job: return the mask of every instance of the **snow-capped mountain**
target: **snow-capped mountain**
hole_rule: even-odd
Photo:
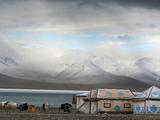
[[[52,55],[41,57],[41,54],[33,51],[30,56],[26,56],[29,54],[26,51],[21,54],[20,53],[15,57],[10,56],[6,52],[6,55],[2,54],[0,58],[0,73],[13,77],[18,78],[30,80],[43,81],[47,82],[60,83],[64,83],[87,84],[107,84],[112,86],[114,84],[123,85],[128,84],[127,82],[134,84],[140,83],[141,84],[159,84],[160,78],[159,80],[160,70],[159,68],[160,62],[158,59],[146,57],[130,60],[132,59],[121,58],[117,59],[111,56],[104,54],[95,54],[91,52],[87,52],[72,50],[64,50],[59,57],[53,55],[57,52],[53,51],[54,54],[50,53]],[[42,54],[46,55],[48,51],[47,51]]]
[[[93,56],[93,59],[92,60],[94,64],[98,66],[102,69],[108,72],[118,72],[119,71],[118,60],[117,62],[114,58],[107,56]]]
[[[12,70],[10,71],[14,71],[14,68],[18,66],[18,64],[13,58],[6,56],[0,56],[0,73],[6,72]]]
[[[89,61],[84,61],[84,63],[70,64],[72,65],[70,65],[58,74],[57,77],[61,77],[61,76],[69,78],[72,77],[77,77],[91,75],[95,76],[98,75],[102,75],[106,74],[106,72],[93,63]]]
[[[0,64],[4,66],[10,66],[17,65],[17,62],[11,58],[8,57],[4,57],[0,56]]]
[[[160,68],[158,67],[160,64],[160,63],[159,59],[148,58],[146,57],[144,58],[142,58],[136,61],[135,63],[132,71],[133,71],[130,75],[130,76],[145,82],[151,84],[160,84]]]
[[[157,66],[160,66],[160,60],[159,59],[155,59],[146,57],[144,58],[142,58],[138,60],[135,62],[135,66],[139,67],[141,69],[148,71],[153,72],[157,74],[160,74],[160,68]]]

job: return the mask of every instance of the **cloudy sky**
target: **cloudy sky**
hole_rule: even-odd
[[[44,48],[66,49],[83,50],[87,51],[89,50],[102,49],[113,50],[117,51],[121,49],[128,52],[145,52],[152,51],[156,50],[160,48],[160,1],[158,0],[0,0],[0,42],[4,42],[12,46],[20,47],[25,49]]]

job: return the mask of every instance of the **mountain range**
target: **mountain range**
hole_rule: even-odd
[[[7,88],[34,88],[57,89],[84,89],[84,90],[101,87],[102,88],[127,88],[135,90],[141,90],[146,88],[152,85],[160,85],[159,69],[155,69],[159,63],[159,60],[154,59],[150,58],[142,58],[130,63],[124,62],[120,62],[108,56],[95,56],[86,57],[82,58],[71,54],[69,57],[63,56],[59,58],[56,62],[51,63],[47,66],[43,64],[44,68],[35,63],[35,65],[23,64],[23,62],[16,61],[14,58],[7,56],[0,56],[0,79],[1,83],[0,87]]]

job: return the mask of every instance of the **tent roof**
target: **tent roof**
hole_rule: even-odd
[[[134,95],[135,96],[141,95],[143,92],[132,92]]]
[[[149,88],[143,92],[141,93],[143,94],[138,95],[135,97],[133,98],[137,99],[135,98],[140,99],[160,99],[160,89],[158,87],[154,86],[153,86]]]
[[[129,99],[133,97],[134,96],[132,92],[128,89],[95,89],[93,90],[92,90],[90,94],[90,98],[94,98],[93,99],[95,98],[102,99]]]

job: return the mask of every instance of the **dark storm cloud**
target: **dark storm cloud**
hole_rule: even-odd
[[[160,7],[160,1],[158,0],[109,0],[112,1],[116,2],[122,5],[130,6],[139,7],[144,7],[148,8],[159,9]]]
[[[47,0],[45,1],[52,2],[77,2],[80,6],[85,5],[97,7],[100,7],[101,5],[108,4],[118,4],[124,6],[139,7],[149,8],[154,9],[160,9],[160,0],[76,0],[78,1],[72,0]]]
[[[79,0],[79,5],[87,5],[99,7],[102,5],[107,4],[118,4],[123,6],[134,7],[141,7],[155,9],[159,9],[160,7],[160,1],[158,0]]]
[[[157,23],[156,22],[160,20],[159,14],[159,10],[158,10],[160,3],[158,0],[0,0],[0,30],[2,31],[9,30],[14,31],[18,30],[23,31],[44,31],[67,32],[73,32],[103,31],[108,32],[121,31],[126,31],[135,30],[135,31],[139,28],[149,29],[158,28]],[[153,11],[147,8],[153,8]]]
[[[117,38],[121,40],[128,40],[132,38],[132,36],[126,35],[118,35]]]

